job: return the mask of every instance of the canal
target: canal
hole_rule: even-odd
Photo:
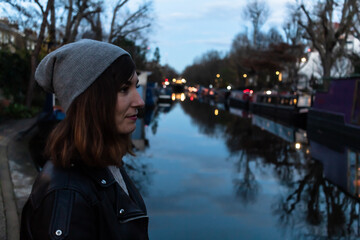
[[[359,237],[359,189],[358,168],[360,151],[356,147],[334,141],[324,140],[301,129],[284,125],[263,117],[246,113],[239,109],[225,109],[223,105],[187,98],[184,102],[179,101],[165,107],[158,106],[146,112],[146,117],[140,124],[139,130],[142,135],[142,143],[136,152],[137,156],[125,158],[128,169],[144,197],[150,218],[149,227],[150,239],[278,239],[355,239]]]

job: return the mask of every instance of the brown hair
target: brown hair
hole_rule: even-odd
[[[115,111],[117,94],[121,87],[131,79],[135,71],[135,65],[130,56],[124,55],[116,60],[95,80],[93,84],[74,100],[67,111],[65,120],[63,120],[54,128],[49,137],[45,149],[45,155],[51,159],[56,166],[70,167],[72,163],[80,162],[86,165],[91,166],[104,167],[110,165],[122,166],[122,156],[129,153],[133,156],[130,134],[124,135],[118,133],[115,124]]]

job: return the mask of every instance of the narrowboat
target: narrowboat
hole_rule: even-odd
[[[333,136],[332,138],[319,132],[308,131],[308,136],[311,154],[311,158],[321,163],[323,167],[323,173],[325,178],[350,195],[359,199],[360,197],[360,146],[353,141],[348,140],[340,141]]]
[[[309,109],[311,105],[311,95],[303,93],[280,93],[269,91],[262,93],[258,93],[254,94],[254,98],[252,102],[250,102],[250,111],[256,114],[264,115],[276,120],[301,127],[305,127],[306,125],[307,114]]]
[[[244,89],[246,90],[235,90],[231,91],[230,95],[228,99],[228,104],[230,107],[241,108],[247,110],[249,110],[249,105],[252,100],[253,94],[253,90],[249,89]]]
[[[295,148],[299,148],[303,145],[307,145],[307,134],[305,130],[303,129],[292,126],[285,125],[277,122],[275,122],[270,119],[254,114],[252,114],[252,125],[258,126],[260,128],[290,143],[294,143],[295,144]]]
[[[360,77],[349,77],[351,78],[332,79],[328,91],[316,92],[314,98],[313,105],[310,109],[308,115],[308,131],[315,131],[327,135],[334,135],[337,140],[343,140],[360,142]]]

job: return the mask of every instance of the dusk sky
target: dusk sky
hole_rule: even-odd
[[[250,33],[252,29],[250,22],[245,20],[242,13],[245,6],[246,6],[247,0],[176,0],[153,0],[154,15],[155,19],[153,29],[149,36],[150,48],[148,57],[152,59],[155,48],[159,46],[161,58],[161,64],[168,64],[181,73],[187,65],[191,65],[196,57],[200,57],[209,50],[217,50],[224,53],[229,51],[234,38],[238,33],[247,31]],[[262,30],[266,31],[271,27],[277,27],[281,34],[283,32],[281,28],[287,11],[285,3],[292,2],[296,0],[262,0],[268,2],[270,9],[270,15]],[[134,1],[129,1],[129,6],[133,11],[138,4],[145,0],[136,0]],[[0,7],[0,16],[10,14],[12,12],[5,13]],[[30,4],[28,1],[23,4]]]
[[[250,22],[243,19],[242,13],[243,9],[246,4],[247,0],[184,0],[180,1],[174,0],[154,0],[154,9],[157,17],[153,32],[150,36],[151,44],[151,52],[157,45],[160,49],[161,59],[161,64],[168,64],[176,69],[179,73],[183,71],[186,66],[192,64],[195,58],[200,56],[210,50],[217,50],[225,53],[229,51],[233,38],[240,32],[245,32],[247,27],[249,32],[252,31]],[[282,34],[281,28],[286,12],[286,3],[296,1],[294,0],[272,0],[268,1],[270,8],[270,15],[266,24],[263,28],[263,30],[276,26]],[[152,53],[149,57],[153,57]]]

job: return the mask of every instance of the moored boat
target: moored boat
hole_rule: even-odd
[[[343,139],[360,142],[360,78],[358,77],[349,78],[333,79],[330,84],[329,90],[325,92],[316,92],[313,105],[310,109],[308,115],[308,131],[315,131],[327,135],[334,135],[339,140]]]
[[[311,95],[303,93],[280,93],[269,91],[258,93],[254,94],[254,98],[252,102],[250,102],[250,111],[257,114],[262,115],[268,116],[276,120],[277,120],[302,127],[306,127],[306,122],[308,110],[311,105]]]
[[[252,101],[253,95],[253,90],[247,89],[243,90],[235,90],[231,91],[231,93],[228,99],[229,103],[228,101],[229,106],[238,108],[242,108],[246,110],[250,109],[249,108],[250,101]]]

